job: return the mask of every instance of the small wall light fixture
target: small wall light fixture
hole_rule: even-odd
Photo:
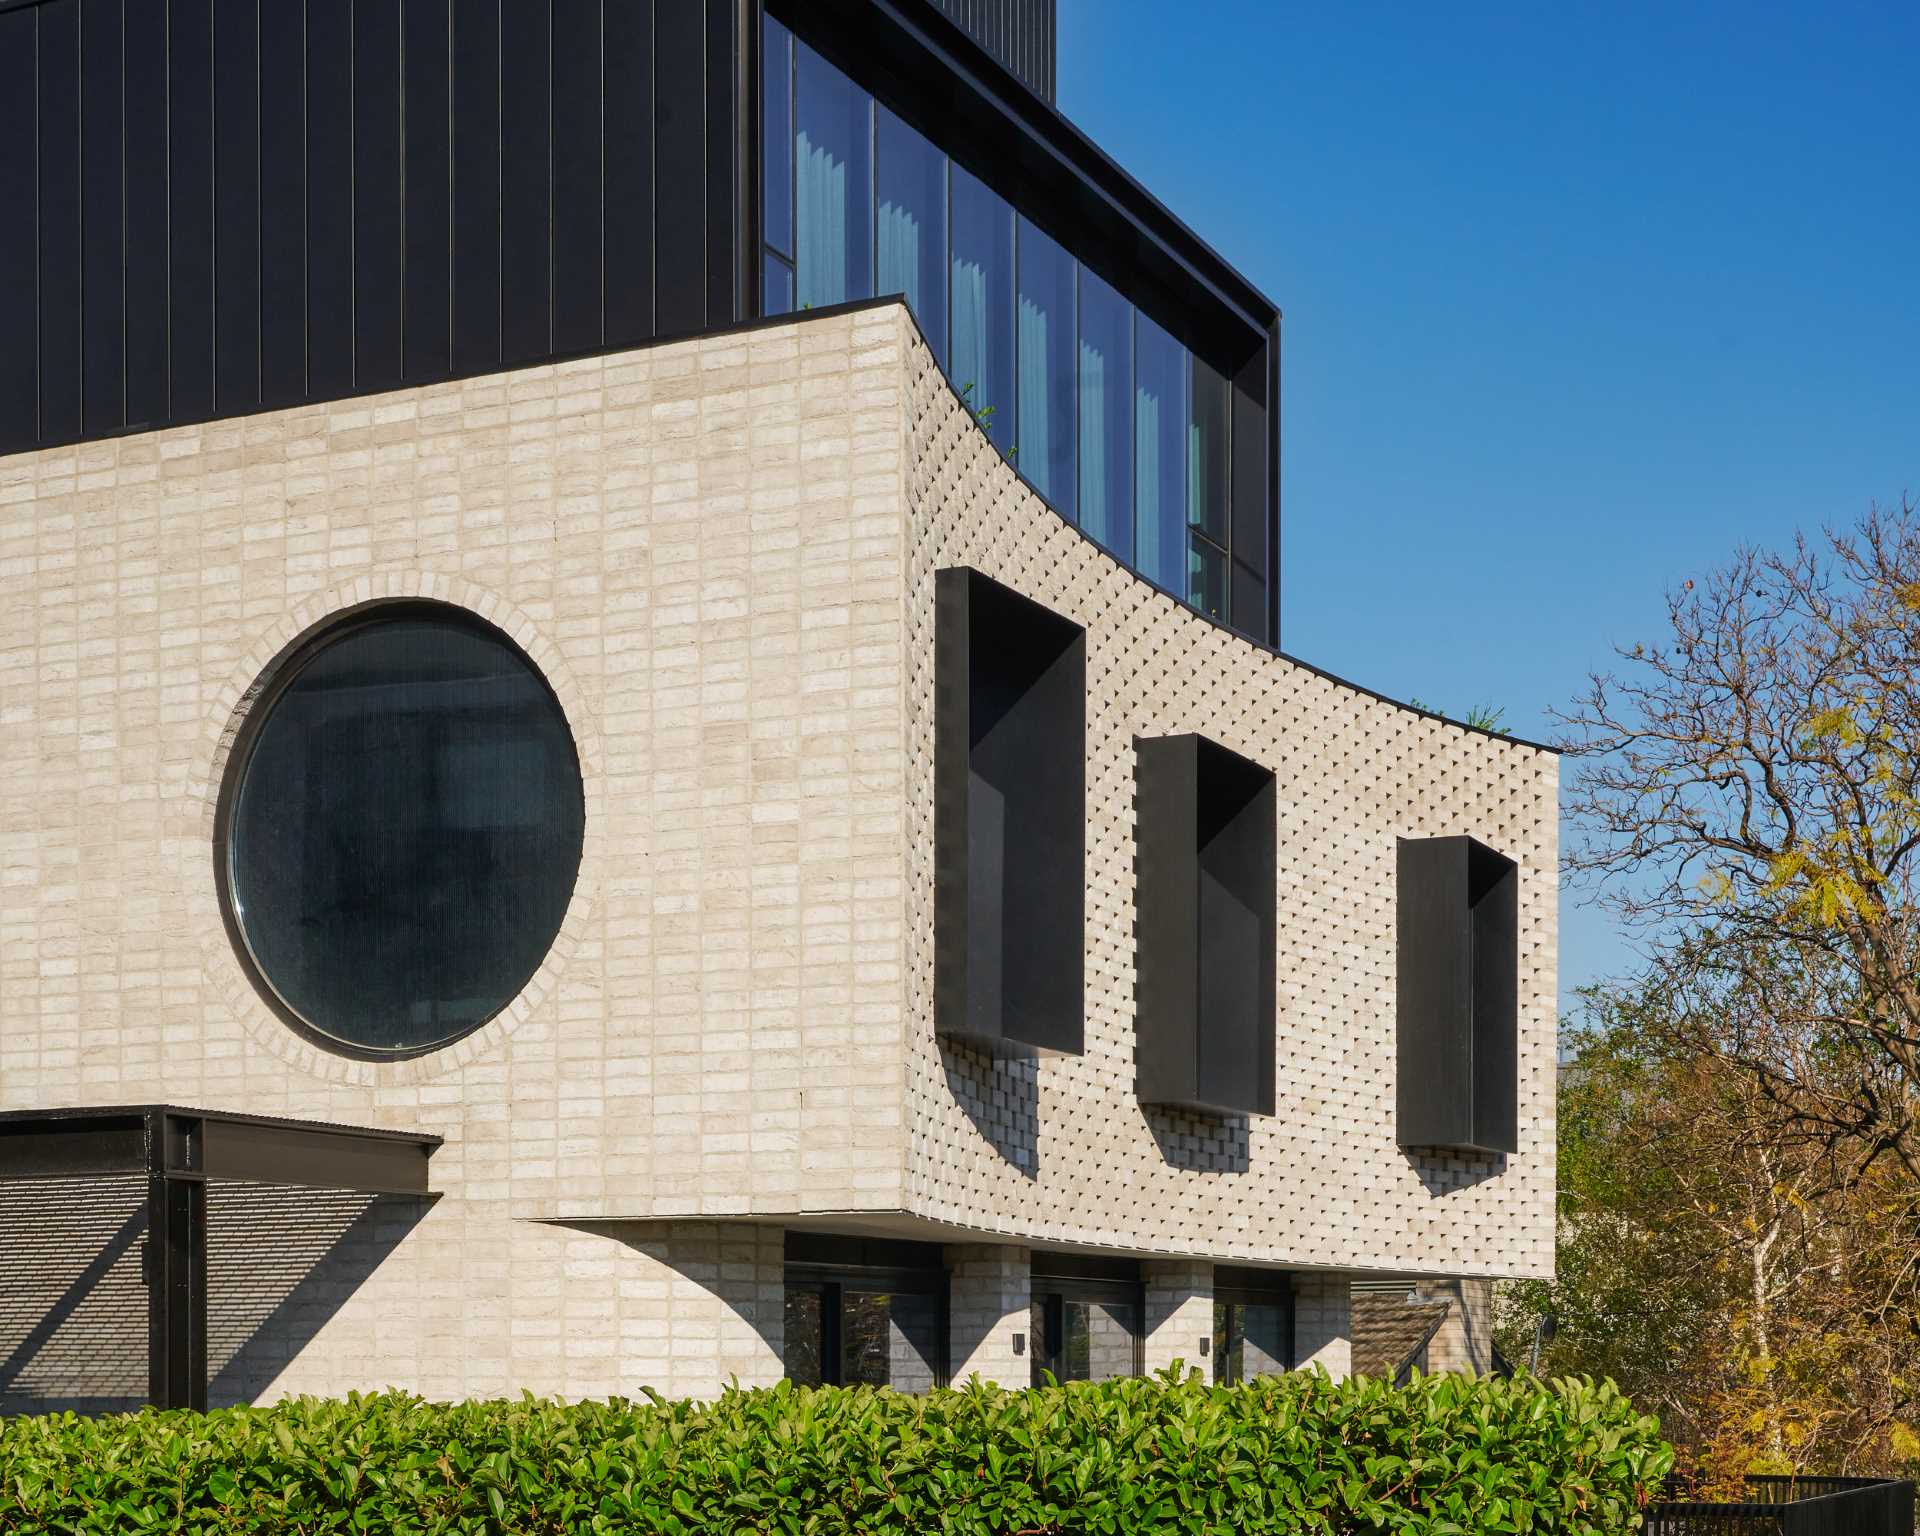
[[[1024,1355],[1026,1338],[1023,1333],[1016,1332],[1012,1336],[1012,1350],[1015,1357]]]
[[[1211,1340],[1210,1336],[1203,1334],[1199,1340],[1199,1353],[1200,1357],[1204,1358],[1208,1356],[1210,1348]]]

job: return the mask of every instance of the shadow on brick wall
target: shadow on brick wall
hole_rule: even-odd
[[[1250,1168],[1250,1122],[1245,1114],[1212,1114],[1142,1105],[1144,1117],[1164,1160],[1173,1167],[1188,1171],[1243,1173]]]
[[[1038,1126],[1038,1062],[1030,1057],[997,1057],[943,1039],[940,1043],[941,1060],[949,1090],[977,1130],[1005,1162],[1030,1181],[1038,1178],[1037,1148]]]
[[[208,1216],[208,1401],[211,1408],[258,1400],[426,1215],[436,1197],[381,1195],[236,1184],[210,1185]]]
[[[0,1183],[0,1413],[128,1412],[145,1405],[148,1392],[148,1294],[145,1280],[146,1180],[136,1174]],[[238,1184],[208,1185],[207,1335],[210,1407],[258,1399],[425,1215],[432,1200]]]
[[[1403,1154],[1419,1176],[1428,1195],[1440,1197],[1476,1186],[1505,1172],[1507,1165],[1507,1154],[1497,1153],[1480,1156],[1465,1156],[1434,1150],[1402,1148]]]

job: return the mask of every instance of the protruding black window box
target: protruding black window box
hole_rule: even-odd
[[[1085,634],[1080,627],[970,568],[947,568],[936,575],[936,718],[935,763],[936,1027],[939,1033],[999,1052],[1079,1053],[1083,1047],[1085,826]]]
[[[1517,969],[1518,865],[1467,835],[1398,842],[1398,1140],[1401,1145],[1509,1153],[1517,1151]]]
[[[1136,906],[1138,1094],[1144,1102],[1224,1113],[1272,1114],[1275,1106],[1275,784],[1272,772],[1199,735],[1136,739]]]

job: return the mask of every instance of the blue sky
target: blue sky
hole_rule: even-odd
[[[1295,654],[1397,697],[1417,696],[1458,715],[1477,702],[1505,706],[1509,728],[1534,738],[1612,644],[1659,635],[1666,588],[1719,562],[1741,541],[1766,545],[1920,491],[1920,139],[1912,112],[1920,66],[1920,4],[1325,5],[1249,0],[1060,0],[1060,108],[1283,308],[1283,646]],[[1562,990],[1632,965],[1633,954],[1602,912],[1570,900],[1563,909]]]

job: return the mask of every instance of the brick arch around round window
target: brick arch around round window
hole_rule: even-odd
[[[410,571],[365,576],[312,597],[264,627],[210,702],[185,787],[163,813],[177,897],[210,984],[249,1039],[286,1064],[327,1083],[365,1087],[402,1086],[430,1081],[458,1071],[495,1051],[551,998],[556,982],[580,947],[600,892],[604,847],[604,747],[595,712],[561,650],[537,622],[499,593],[457,576]],[[464,610],[492,625],[511,639],[542,674],[566,717],[578,755],[584,806],[584,830],[579,870],[566,914],[545,958],[517,996],[479,1029],[425,1054],[384,1061],[339,1054],[294,1030],[261,995],[234,946],[222,914],[216,871],[218,812],[229,760],[254,703],[268,691],[280,667],[315,635],[363,609],[395,602],[436,602]]]

